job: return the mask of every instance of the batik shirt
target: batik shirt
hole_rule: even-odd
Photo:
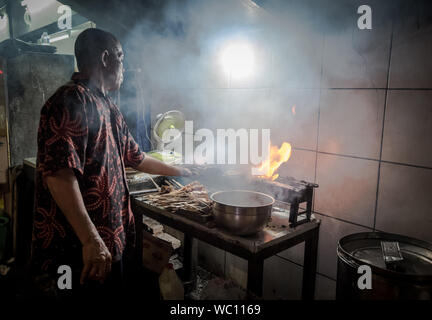
[[[70,82],[58,89],[42,108],[38,133],[38,145],[35,208],[33,223],[32,262],[44,270],[58,267],[55,260],[65,256],[73,248],[81,248],[80,243],[72,228],[50,194],[45,178],[61,169],[67,168],[74,169],[86,209],[97,230],[110,252],[114,261],[120,260],[126,244],[135,244],[135,230],[126,178],[125,166],[137,167],[145,157],[129,132],[124,119],[119,110],[112,100],[88,82],[80,73],[75,73]]]

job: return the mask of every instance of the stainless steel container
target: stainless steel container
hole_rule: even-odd
[[[339,242],[337,250],[338,259],[337,286],[336,299],[341,300],[398,300],[402,299],[415,300],[419,299],[432,300],[432,244],[412,238],[395,234],[370,232],[353,234],[343,237]],[[382,249],[382,242],[397,242],[403,259],[391,264],[386,264]],[[370,266],[372,275],[370,289],[360,288],[358,284],[360,277],[359,266]]]
[[[271,217],[272,206],[275,200],[270,196],[263,193],[245,190],[229,190],[225,191],[220,191],[212,194],[210,198],[214,201],[213,210],[216,225],[226,230],[232,234],[244,236],[255,234],[263,229]]]

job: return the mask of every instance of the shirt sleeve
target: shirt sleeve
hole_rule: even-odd
[[[142,162],[145,157],[145,153],[144,153],[140,150],[139,146],[135,141],[133,137],[130,133],[125,123],[126,144],[125,157],[125,166],[129,166],[130,167],[135,168]]]
[[[145,157],[145,153],[141,151],[139,145],[135,141],[129,130],[126,122],[123,116],[118,107],[113,104],[114,108],[113,109],[116,113],[116,121],[119,126],[122,133],[122,141],[124,149],[124,166],[129,167],[135,168],[143,161]]]
[[[57,170],[68,168],[73,169],[82,175],[84,171],[85,158],[88,136],[88,127],[85,109],[85,99],[83,94],[76,89],[70,89],[46,104],[42,110],[38,135],[38,147],[40,167],[43,177],[54,174]]]

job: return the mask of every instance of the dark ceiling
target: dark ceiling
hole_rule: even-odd
[[[206,0],[91,0],[57,0],[70,6],[73,10],[97,24],[97,26],[113,33],[120,39],[138,23],[144,20],[151,25],[153,30],[162,29],[167,27],[164,23],[164,15],[166,7],[172,5],[179,12],[192,3]],[[285,0],[252,0],[258,5],[269,13],[276,12],[291,4],[298,3],[305,7],[307,12],[317,10],[320,14],[314,17],[321,20],[320,26],[335,25],[337,30],[345,27],[348,19],[350,24],[352,20],[350,16],[344,19],[347,6],[351,13],[356,14],[356,12],[351,12],[352,0],[293,0],[289,1]],[[368,0],[374,7],[375,22],[383,21],[391,18],[396,22],[407,16],[416,16],[421,20],[430,22],[432,19],[432,0]],[[239,0],[242,1],[253,1],[251,0]]]
[[[100,27],[109,31],[120,37],[129,31],[139,22],[145,19],[155,27],[161,27],[160,24],[163,19],[164,10],[166,6],[171,4],[180,7],[184,4],[186,0],[109,0],[99,1],[77,0],[58,0],[62,3],[70,6],[76,12],[94,22]]]

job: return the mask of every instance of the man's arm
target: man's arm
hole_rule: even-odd
[[[54,200],[66,217],[79,239],[83,246],[83,260],[84,266],[80,281],[82,285],[87,277],[91,279],[99,280],[103,282],[110,271],[111,267],[111,255],[91,220],[86,210],[76,177],[72,169],[60,169],[54,175],[46,176],[46,182]]]
[[[192,173],[188,169],[169,165],[161,161],[146,155],[142,161],[135,169],[146,173],[170,176],[180,176],[189,175]]]

